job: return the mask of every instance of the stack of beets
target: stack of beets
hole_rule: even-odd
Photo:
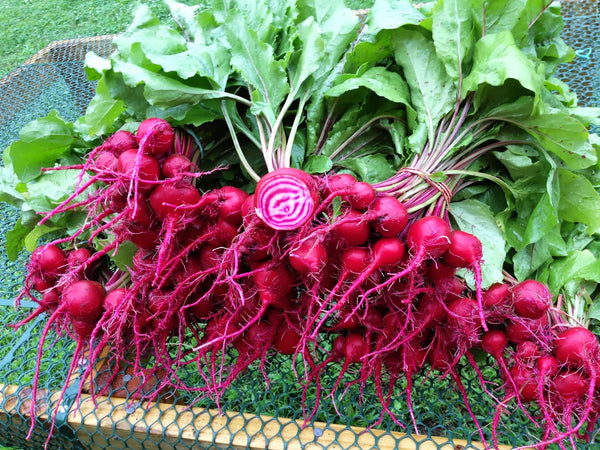
[[[89,211],[85,225],[75,234],[42,246],[33,254],[21,298],[30,297],[40,305],[19,327],[43,311],[51,315],[40,341],[34,392],[45,338],[52,327],[75,338],[77,345],[68,379],[84,353],[93,361],[109,346],[114,379],[125,361],[131,365],[133,375],[161,373],[154,390],[139,389],[148,400],[167,387],[219,398],[236,377],[255,362],[269,378],[264,365],[271,351],[300,357],[305,369],[297,373],[305,390],[316,385],[319,397],[321,375],[331,362],[339,362],[342,368],[330,394],[332,398],[340,386],[374,380],[383,411],[398,422],[390,408],[397,379],[406,378],[409,411],[413,376],[433,369],[452,378],[486,443],[486,437],[470,407],[459,364],[468,361],[479,375],[483,388],[499,405],[492,425],[494,445],[501,415],[511,401],[543,429],[543,443],[588,439],[600,412],[600,349],[596,336],[586,329],[568,325],[553,307],[552,295],[544,285],[532,279],[518,282],[510,277],[483,290],[481,282],[482,244],[473,234],[451,228],[448,218],[408,211],[399,200],[348,174],[310,175],[296,168],[278,168],[261,178],[252,195],[235,186],[224,186],[203,192],[195,186],[204,174],[193,161],[185,138],[162,119],[143,120],[136,134],[120,130],[91,152],[81,169],[77,191],[42,220],[75,208]],[[473,354],[479,349],[490,354],[502,378],[502,399],[490,391]],[[118,270],[109,258],[130,242],[138,248],[127,270]],[[185,365],[196,365],[205,382],[203,386],[189,386],[176,373]],[[350,382],[343,376],[352,365],[360,374]],[[91,364],[82,379],[93,376]],[[304,415],[311,420],[318,406]],[[472,282],[465,282],[465,274],[471,274]]]

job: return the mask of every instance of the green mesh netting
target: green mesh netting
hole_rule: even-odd
[[[188,393],[166,392],[157,394],[156,403],[141,403],[126,392],[139,386],[140,381],[123,368],[116,380],[107,382],[108,370],[99,362],[95,387],[101,394],[94,403],[87,393],[76,399],[76,388],[67,389],[57,414],[56,426],[49,448],[299,448],[310,444],[316,448],[474,448],[480,437],[453,382],[434,376],[415,376],[412,399],[417,430],[407,407],[406,380],[398,380],[389,408],[407,428],[402,428],[385,415],[380,423],[381,407],[372,381],[362,389],[351,382],[358,376],[350,369],[342,382],[350,388],[338,390],[335,399],[322,394],[314,419],[303,427],[302,388],[297,384],[291,359],[275,354],[266,361],[264,369],[270,382],[266,383],[258,364],[244,372],[224,395],[219,405]],[[105,56],[111,52],[111,36],[55,42],[40,52],[31,64],[23,65],[0,81],[0,149],[18,138],[19,128],[55,108],[64,119],[75,120],[83,113],[94,92],[94,84],[87,81],[83,69],[84,54],[91,50]],[[22,448],[42,448],[50,427],[46,418],[57,409],[58,393],[64,384],[74,345],[71,341],[50,335],[42,361],[36,410],[38,417],[31,439],[25,440],[30,424],[31,390],[39,335],[46,319],[42,316],[16,332],[2,326],[0,340],[0,444]],[[576,61],[561,68],[559,73],[577,93],[582,106],[599,105],[600,86],[597,3],[593,1],[566,1],[563,5],[566,25],[563,36],[577,53]],[[16,261],[7,260],[4,239],[18,218],[13,208],[0,202],[0,240],[2,251],[0,258],[0,323],[14,323],[26,316],[32,305],[27,303],[18,311],[11,306],[20,288],[28,255],[23,251]],[[499,429],[502,443],[513,446],[535,443],[539,435],[520,411],[510,411],[503,416]],[[463,376],[471,407],[484,427],[491,422],[495,404],[482,392],[479,380],[466,367]],[[332,364],[320,380],[324,393],[335,381],[341,367]],[[189,382],[203,383],[196,368],[188,366],[178,375]],[[483,374],[492,384],[498,375],[491,370]],[[579,448],[597,448],[595,444],[578,443]],[[82,359],[80,367],[91,363]],[[316,393],[308,391],[308,399]],[[152,379],[145,386],[152,388]]]

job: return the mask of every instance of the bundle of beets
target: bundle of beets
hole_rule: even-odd
[[[93,151],[79,168],[81,175],[93,174],[65,201],[41,220],[75,207],[89,211],[84,226],[73,235],[43,245],[33,253],[22,294],[39,303],[38,309],[14,327],[22,326],[44,311],[50,315],[40,339],[40,353],[49,330],[54,327],[78,341],[68,379],[84,354],[93,362],[109,345],[114,379],[126,362],[133,365],[133,374],[162,375],[147,393],[141,383],[135,396],[151,399],[164,389],[201,392],[218,398],[241,372],[257,361],[262,368],[270,352],[301,356],[307,368],[300,382],[306,387],[320,383],[320,374],[331,361],[340,361],[343,367],[331,391],[332,398],[350,364],[359,364],[361,376],[350,383],[364,383],[373,376],[383,411],[394,417],[389,405],[397,378],[406,377],[409,410],[412,376],[432,368],[453,379],[485,442],[485,435],[472,411],[457,367],[463,356],[473,365],[490,397],[472,350],[481,348],[495,359],[505,387],[505,397],[499,401],[492,429],[497,446],[496,429],[502,413],[512,400],[530,417],[527,404],[534,401],[545,424],[544,443],[559,442],[578,433],[583,437],[594,429],[600,406],[595,392],[600,374],[600,347],[593,332],[564,323],[547,287],[534,279],[518,282],[510,277],[483,290],[481,284],[482,244],[474,235],[452,228],[446,216],[409,214],[401,201],[381,187],[363,182],[348,173],[314,176],[295,168],[278,168],[261,178],[253,195],[231,185],[201,193],[193,184],[203,173],[191,162],[185,137],[162,119],[152,118],[141,122],[137,135],[120,130]],[[129,273],[107,264],[106,255],[129,239],[138,247]],[[93,238],[105,232],[118,238],[100,250],[77,244],[77,236],[86,230]],[[175,374],[186,364],[198,365],[207,384],[191,387]],[[465,267],[475,276],[473,289],[455,272]],[[235,363],[227,367],[221,359],[228,349],[235,349]],[[173,337],[185,343],[174,355],[166,349]],[[73,203],[98,181],[102,186]],[[95,365],[89,365],[81,380],[92,377]],[[325,354],[321,343],[333,338],[333,344]],[[95,394],[105,393],[111,386],[106,382]],[[39,357],[33,387],[35,391],[39,371]],[[153,359],[150,369],[142,362]],[[75,169],[67,166],[49,170]]]
[[[36,396],[42,359],[50,331],[70,336],[77,342],[65,385],[78,377],[94,396],[123,391],[123,371],[138,381],[130,397],[151,402],[167,391],[220,404],[232,384],[249,371],[260,371],[269,383],[271,354],[290,362],[300,391],[305,424],[318,417],[324,396],[334,404],[349,391],[373,387],[380,412],[371,427],[386,419],[416,431],[420,416],[412,409],[415,377],[441,377],[453,383],[485,446],[498,446],[502,421],[516,411],[536,431],[533,446],[569,446],[593,439],[600,410],[600,347],[596,334],[600,272],[600,212],[599,173],[600,138],[589,130],[600,123],[599,109],[583,107],[555,69],[576,55],[560,38],[563,22],[557,2],[440,0],[415,6],[407,0],[376,0],[362,20],[340,0],[221,0],[206,8],[166,0],[171,19],[168,24],[141,5],[129,29],[114,40],[116,52],[107,59],[88,54],[85,68],[98,87],[85,115],[71,124],[53,112],[25,126],[4,154],[0,198],[19,207],[23,216],[6,238],[10,258],[23,248],[32,252],[24,287],[16,302],[29,298],[40,306],[14,328],[20,328],[42,312],[49,316],[39,342],[33,392]],[[466,371],[496,412],[484,425],[466,381]],[[95,380],[97,364],[80,365],[82,357],[92,362],[104,357],[106,370]],[[406,397],[409,420],[400,420],[398,394]],[[200,375],[201,383],[188,383],[189,372]],[[340,370],[327,385],[333,367]]]

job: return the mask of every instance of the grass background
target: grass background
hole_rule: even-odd
[[[131,20],[133,11],[139,2],[126,0],[1,0],[0,15],[0,77],[4,77],[12,70],[54,40],[67,39],[123,32]],[[167,11],[161,0],[145,0],[144,2],[156,10]]]
[[[57,40],[123,32],[132,19],[133,11],[140,2],[127,0],[0,0],[0,79],[6,75],[51,42]],[[166,16],[167,12],[162,0],[142,0],[161,16]],[[346,0],[347,6],[358,9],[370,6],[373,0]],[[199,0],[178,0],[187,4],[198,4]]]

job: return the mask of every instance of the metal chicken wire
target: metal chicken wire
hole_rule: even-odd
[[[401,449],[479,448],[479,436],[459,394],[448,380],[422,376],[414,377],[413,406],[418,429],[401,428],[385,417],[376,427],[367,428],[381,413],[374,386],[369,383],[363,391],[350,390],[341,398],[334,398],[337,410],[328,401],[321,401],[313,421],[303,426],[301,400],[303,391],[291,381],[294,377],[290,359],[278,354],[267,361],[266,371],[273,377],[268,387],[257,367],[239,377],[224,396],[219,408],[208,400],[198,400],[186,393],[161,393],[154,403],[141,403],[126,392],[140,384],[124,370],[118,386],[112,386],[94,402],[89,392],[76,399],[76,383],[66,391],[48,448],[66,449],[95,448],[395,448]],[[54,109],[66,120],[75,120],[83,114],[94,93],[95,84],[88,81],[83,70],[84,55],[90,50],[106,58],[111,52],[113,35],[55,41],[0,81],[0,148],[4,149],[17,138],[22,126]],[[25,440],[30,426],[31,388],[39,334],[45,322],[41,316],[17,331],[2,326],[0,341],[0,444],[18,448],[43,448],[49,430],[48,415],[55,412],[60,390],[64,383],[74,344],[66,339],[50,337],[43,360],[36,409],[36,426],[30,440]],[[582,106],[600,106],[600,81],[598,37],[598,6],[596,1],[570,1],[562,3],[565,20],[564,38],[577,54],[574,61],[560,68],[559,74],[575,91]],[[0,256],[0,320],[2,324],[15,323],[27,315],[30,304],[19,310],[13,309],[13,300],[20,289],[28,254],[22,251],[16,261],[7,260],[5,237],[18,218],[15,209],[0,202],[0,243],[3,250]],[[509,447],[536,443],[536,432],[518,410],[500,424],[501,441]],[[465,386],[475,413],[484,425],[494,411],[494,404],[482,394],[475,375],[465,371]],[[391,407],[403,423],[412,424],[406,405],[405,385],[400,382]],[[321,380],[323,387],[334,382],[339,367],[333,366]],[[101,386],[103,370],[99,363],[96,381]],[[190,372],[181,374],[190,379],[199,375]],[[593,444],[580,443],[580,448],[595,448]],[[352,381],[352,372],[344,380]]]

